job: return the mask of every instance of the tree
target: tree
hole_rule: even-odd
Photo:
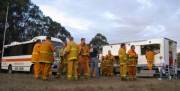
[[[54,37],[55,35],[59,34],[58,37],[64,41],[67,37],[71,36],[70,32],[69,32],[63,27],[62,27],[60,23],[53,21],[50,17],[43,15],[43,13],[39,8],[39,7],[32,3],[31,0],[1,0],[0,3],[0,49],[1,49],[3,41],[5,24],[5,20],[8,2],[9,4],[8,17],[7,21],[9,26],[6,31],[6,35],[5,45],[14,41],[18,41],[20,42],[29,40],[33,38],[34,37],[42,35],[50,36]]]
[[[90,45],[94,44],[93,43],[97,44],[98,49],[101,50],[102,50],[102,46],[105,45],[109,44],[107,41],[106,37],[100,33],[97,33],[95,37],[93,38],[92,39],[89,44]]]

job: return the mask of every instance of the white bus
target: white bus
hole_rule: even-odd
[[[42,41],[46,39],[46,36],[39,36],[37,37],[36,37],[29,41],[23,42],[13,42],[10,44],[4,46],[4,53],[2,57],[1,68],[3,70],[8,70],[8,73],[12,73],[14,71],[22,71],[29,72],[33,73],[34,69],[33,71],[34,66],[33,68],[33,63],[31,63],[31,59],[33,48],[37,39],[40,39]],[[56,52],[54,53],[55,59],[54,63],[57,64],[58,61],[59,63],[59,50],[61,46],[62,48],[62,41],[60,39],[51,37],[52,44],[56,47]],[[54,66],[51,68],[56,68],[57,70],[57,65],[53,65]],[[51,70],[55,71],[54,69]]]
[[[172,69],[178,66],[176,65],[177,55],[177,42],[167,38],[160,38],[156,39],[152,39],[139,41],[125,42],[126,48],[126,53],[129,49],[130,50],[131,45],[135,45],[135,50],[138,55],[137,66],[137,76],[146,76],[151,77],[155,76],[159,74],[158,72],[160,63],[160,61],[159,57],[162,56],[163,56],[167,68],[167,72],[169,73],[171,69]],[[103,57],[104,56],[108,53],[108,50],[111,50],[111,52],[115,57],[118,62],[119,60],[118,52],[121,44],[122,43],[118,43],[116,44],[112,44],[103,46],[102,53]],[[145,55],[148,47],[150,47],[155,53],[154,63],[153,70],[151,71],[148,70],[147,65],[147,61]],[[116,64],[115,65],[115,72],[120,72],[119,69],[120,69],[118,63]],[[177,70],[176,73],[177,75]]]

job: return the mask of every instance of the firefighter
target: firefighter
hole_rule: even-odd
[[[42,71],[43,80],[48,80],[49,73],[52,66],[52,62],[54,61],[53,52],[55,52],[56,49],[55,48],[51,42],[51,37],[46,37],[46,40],[45,41],[41,43],[40,52],[40,57],[39,61],[41,64],[40,63]]]
[[[127,62],[126,53],[126,47],[124,43],[123,44],[122,42],[121,47],[118,52],[120,60],[120,69],[121,79],[122,81],[127,80],[126,77],[127,71],[127,67],[126,60]]]
[[[32,55],[31,62],[34,63],[34,71],[35,79],[39,79],[41,74],[41,69],[39,61],[39,54],[41,42],[42,41],[38,39],[36,42],[36,43],[33,49]]]
[[[65,52],[66,50],[67,42],[63,42],[63,46],[59,52],[60,58],[60,62],[58,68],[58,70],[57,74],[55,78],[59,78],[62,72],[63,68],[66,68],[66,74],[67,72],[67,56]]]
[[[107,75],[109,76],[113,76],[113,72],[114,66],[113,68],[115,59],[114,57],[111,53],[111,51],[109,50],[107,55],[105,57],[107,64],[106,63],[107,69]]]
[[[136,80],[136,66],[137,62],[136,64],[137,60],[136,62],[138,56],[135,51],[135,46],[133,45],[131,45],[131,48],[128,52],[128,57],[129,55],[128,61],[129,59],[128,70],[128,76],[129,80]]]
[[[154,61],[154,53],[149,47],[148,50],[146,53],[146,57],[148,65],[148,69],[151,70],[152,70],[152,68]]]
[[[89,61],[88,63],[89,58],[88,58],[90,51],[88,46],[85,42],[85,38],[81,38],[81,42],[82,43],[78,44],[78,55],[79,53],[78,58],[78,77],[80,78],[81,73],[82,69],[83,68],[85,79],[89,78],[88,77],[88,67],[89,63],[88,65]]]
[[[101,65],[100,63],[100,75],[103,76],[101,75],[106,75],[107,73],[106,61],[104,57],[103,55],[100,61]]]
[[[66,47],[67,58],[68,64],[68,75],[67,79],[70,80],[72,79],[72,76],[74,76],[75,80],[78,80],[77,73],[77,63],[78,49],[77,44],[73,41],[73,37],[71,37],[70,36],[69,41]]]

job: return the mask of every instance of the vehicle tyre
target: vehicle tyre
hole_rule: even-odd
[[[34,66],[33,64],[30,68],[30,74],[34,74]]]
[[[8,68],[8,73],[10,74],[14,73],[13,72],[11,64]]]

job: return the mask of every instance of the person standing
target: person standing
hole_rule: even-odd
[[[123,44],[122,42],[121,47],[118,52],[120,61],[120,68],[121,80],[123,81],[128,79],[126,79],[127,73],[127,66],[126,62],[127,60],[126,51],[126,47],[124,43]]]
[[[108,50],[108,54],[105,56],[106,61],[107,65],[106,63],[107,68],[108,72],[107,70],[107,75],[109,76],[113,76],[114,63],[115,59],[113,55],[112,55],[110,50]]]
[[[63,68],[66,68],[66,74],[67,72],[67,56],[65,51],[66,51],[67,42],[63,42],[63,46],[59,52],[60,58],[60,62],[58,67],[58,71],[56,77],[54,78],[59,78],[62,72]]]
[[[73,37],[71,37],[70,36],[69,41],[66,47],[67,58],[68,64],[68,75],[67,79],[70,80],[72,79],[72,76],[74,76],[75,80],[78,80],[77,73],[77,61],[78,51],[78,47],[76,43],[74,41]]]
[[[82,37],[81,42],[82,43],[78,44],[78,55],[79,53],[78,58],[78,76],[80,79],[81,72],[83,67],[84,71],[85,72],[83,72],[86,80],[88,77],[88,71],[89,61],[88,63],[89,58],[88,57],[90,52],[89,49],[88,45],[85,43],[85,38],[83,38]]]
[[[128,52],[129,59],[127,60],[129,60],[128,69],[128,76],[129,80],[136,80],[137,76],[136,78],[136,67],[137,63],[135,62],[137,62],[137,58],[138,56],[135,51],[135,46],[133,45],[131,45],[131,48]]]
[[[146,56],[148,67],[149,70],[152,70],[152,68],[154,61],[154,52],[150,49],[148,49],[147,53],[146,51]]]
[[[165,74],[165,76],[169,78],[170,79],[171,79],[170,75],[166,73],[166,67],[165,62],[162,56],[160,56],[160,78],[158,78],[158,80],[162,80],[162,75]]]
[[[100,75],[107,75],[107,72],[106,61],[104,57],[103,55],[100,61],[101,65],[100,63]]]
[[[97,56],[99,55],[99,53],[97,49],[97,45],[95,44],[93,44],[93,48],[90,49],[91,65],[91,69],[90,76],[93,77],[94,67],[96,70],[96,78],[99,78],[99,71],[98,62],[99,64]]]
[[[43,79],[44,80],[48,80],[49,73],[52,66],[52,62],[54,61],[53,51],[54,53],[56,49],[55,48],[51,42],[51,37],[46,37],[46,40],[45,41],[41,43],[40,48],[40,57],[39,61],[41,64]]]
[[[41,41],[39,38],[37,41],[36,39],[36,43],[33,49],[32,55],[31,62],[34,63],[34,73],[35,79],[39,79],[42,72],[41,69],[39,61],[39,53],[40,49]]]

